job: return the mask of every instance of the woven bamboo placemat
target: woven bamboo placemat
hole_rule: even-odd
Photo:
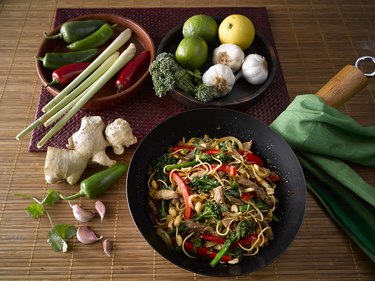
[[[33,120],[40,96],[40,84],[37,77],[33,58],[42,38],[42,33],[52,27],[57,7],[154,7],[230,6],[266,5],[270,23],[280,57],[286,83],[291,98],[303,91],[314,92],[346,63],[351,63],[359,55],[374,54],[374,5],[372,0],[352,1],[345,0],[327,1],[256,1],[250,3],[245,1],[143,1],[138,3],[134,1],[62,0],[45,1],[41,0],[2,0],[0,7],[0,130],[0,280],[179,280],[183,281],[222,280],[243,280],[318,281],[325,280],[370,281],[375,280],[375,266],[327,215],[309,193],[304,223],[296,239],[286,252],[271,265],[256,273],[239,277],[216,279],[198,275],[179,269],[155,253],[143,239],[131,220],[125,197],[125,180],[121,180],[102,200],[108,207],[105,221],[94,220],[91,224],[96,233],[113,240],[114,251],[112,257],[108,257],[101,251],[101,244],[83,245],[73,240],[69,252],[65,254],[52,252],[46,241],[50,226],[47,217],[35,221],[25,214],[24,209],[31,201],[14,196],[13,193],[27,193],[41,198],[49,188],[55,188],[66,193],[74,193],[78,187],[61,184],[50,186],[44,183],[43,167],[45,153],[28,153],[28,140],[18,142],[13,139],[22,128]],[[374,125],[375,100],[374,96],[375,80],[369,80],[369,86],[341,109],[364,125]],[[55,223],[75,223],[68,205],[59,204],[49,210]],[[375,185],[374,170],[356,166],[356,170],[371,184]],[[119,161],[129,161],[133,152],[130,148],[123,156],[114,158]],[[83,199],[76,202],[87,208],[92,208],[93,201]],[[97,167],[89,166],[90,172],[94,172]]]
[[[100,115],[107,123],[119,117],[125,118],[131,125],[139,141],[154,127],[166,119],[187,109],[168,96],[163,98],[156,97],[150,81],[149,81],[136,96],[119,107],[98,111],[81,110],[47,144],[39,150],[35,144],[45,135],[52,126],[47,128],[40,126],[34,130],[30,142],[29,150],[33,152],[38,151],[44,151],[48,145],[56,147],[64,147],[70,135],[79,128],[81,117],[89,115]],[[169,30],[192,15],[202,13],[219,17],[224,17],[229,14],[240,13],[247,15],[251,18],[256,29],[270,41],[277,53],[268,19],[267,11],[264,7],[252,8],[231,8],[180,8],[114,9],[57,9],[54,27],[72,18],[89,14],[116,14],[134,20],[146,29],[154,41],[156,47]],[[253,102],[245,112],[268,124],[272,122],[286,107],[290,103],[280,63],[278,60],[275,79],[262,95]],[[40,97],[36,117],[40,117],[42,113],[41,109],[52,97],[45,88],[41,88]]]

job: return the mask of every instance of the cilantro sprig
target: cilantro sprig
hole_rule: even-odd
[[[73,238],[76,233],[76,227],[72,225],[66,224],[60,224],[54,225],[51,217],[47,209],[47,208],[56,204],[60,201],[60,193],[54,189],[50,189],[47,193],[43,200],[39,201],[36,197],[24,194],[14,194],[17,196],[23,197],[28,199],[32,199],[34,202],[25,208],[27,215],[35,219],[38,219],[45,215],[47,216],[52,228],[48,233],[48,237],[47,241],[53,250],[57,252],[67,252],[68,248],[67,240]]]

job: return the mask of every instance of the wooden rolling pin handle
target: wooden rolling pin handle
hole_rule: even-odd
[[[363,72],[359,69],[351,65],[347,65],[342,69],[330,80],[315,94],[319,96],[323,99],[325,103],[333,107],[338,108],[353,96],[367,86],[368,82],[366,77]]]

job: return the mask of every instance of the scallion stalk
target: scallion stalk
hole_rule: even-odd
[[[116,74],[119,71],[133,58],[136,52],[136,48],[134,44],[130,43],[126,50],[125,50],[107,71],[97,80],[90,87],[82,98],[64,115],[46,135],[38,142],[37,147],[40,148],[60,130],[70,119],[74,114],[78,112],[85,103]]]
[[[78,76],[70,83],[56,96],[48,103],[42,108],[42,112],[46,112],[73,90],[98,67],[111,55],[126,43],[130,38],[132,33],[131,29],[127,28],[127,29],[120,33],[116,38],[97,58]]]

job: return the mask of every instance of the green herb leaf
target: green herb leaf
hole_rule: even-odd
[[[39,218],[43,215],[45,211],[44,207],[40,204],[36,203],[34,203],[25,208],[26,213],[31,217],[35,219]]]
[[[74,226],[65,224],[61,224],[54,226],[48,233],[48,237],[47,241],[50,245],[53,250],[57,252],[61,252],[59,251],[66,252],[68,249],[68,245],[66,241],[63,239],[70,239],[74,236],[76,232],[76,228]]]
[[[56,232],[53,229],[48,232],[48,237],[47,241],[50,245],[53,251],[54,250],[56,252],[61,252],[59,251],[66,252],[68,248],[68,246],[65,240]]]
[[[73,238],[76,233],[76,227],[72,225],[66,224],[58,224],[53,227],[53,230],[57,232],[61,237],[65,239],[69,239]]]
[[[60,201],[60,193],[57,191],[53,189],[49,189],[51,190],[48,190],[48,194],[47,195],[42,202],[42,204],[44,204],[48,206],[51,206],[55,204]]]

